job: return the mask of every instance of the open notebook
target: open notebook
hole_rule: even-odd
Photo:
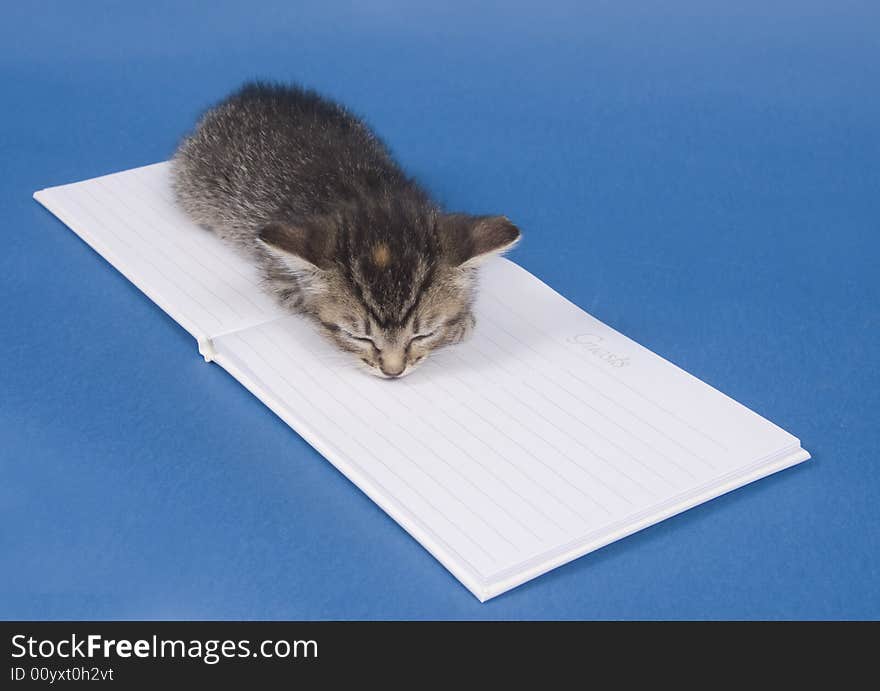
[[[421,543],[481,600],[486,600],[588,552],[733,489],[809,458],[795,437],[590,316],[517,265],[501,258],[484,265],[475,332],[470,341],[434,354],[418,371],[401,380],[380,380],[351,367],[302,318],[283,313],[261,290],[250,264],[208,232],[191,224],[173,205],[166,162],[38,192],[34,196],[194,336],[205,359],[219,364],[265,403]]]

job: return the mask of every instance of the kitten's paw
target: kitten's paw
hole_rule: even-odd
[[[460,322],[450,335],[450,343],[455,344],[460,343],[468,339],[471,335],[476,324],[476,320],[473,314],[471,313],[460,320]]]

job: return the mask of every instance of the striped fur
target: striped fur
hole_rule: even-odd
[[[249,255],[260,268],[266,289],[286,308],[311,318],[329,339],[379,376],[394,377],[408,373],[434,349],[463,340],[474,326],[472,313],[477,267],[484,258],[504,251],[519,239],[519,231],[506,217],[447,214],[395,162],[387,148],[365,124],[341,106],[300,87],[255,83],[246,85],[203,116],[193,133],[183,141],[173,159],[176,200],[192,219]]]

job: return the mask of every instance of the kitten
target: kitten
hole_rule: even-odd
[[[366,125],[341,106],[300,87],[250,83],[207,112],[173,157],[174,185],[177,202],[192,219],[248,253],[260,268],[266,287],[285,308],[308,316],[339,348],[354,355],[376,375],[388,378],[406,375],[435,349],[462,341],[474,326],[473,308],[477,266],[489,256],[500,254],[518,241],[521,232],[505,217],[444,213],[425,191],[401,170],[386,147]]]

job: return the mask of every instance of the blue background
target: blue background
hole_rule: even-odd
[[[880,614],[880,472],[877,461],[880,310],[880,5],[875,2],[692,2],[513,3],[411,6],[407,3],[200,3],[5,3],[0,31],[0,205],[2,216],[0,263],[0,618],[877,618]],[[220,368],[202,363],[193,339],[30,197],[34,190],[166,159],[200,112],[242,81],[254,77],[301,80],[350,105],[379,131],[403,162],[446,204],[460,210],[507,213],[524,229],[525,239],[513,258],[596,316],[801,437],[815,460],[711,502],[596,552],[483,605],[338,472]]]

